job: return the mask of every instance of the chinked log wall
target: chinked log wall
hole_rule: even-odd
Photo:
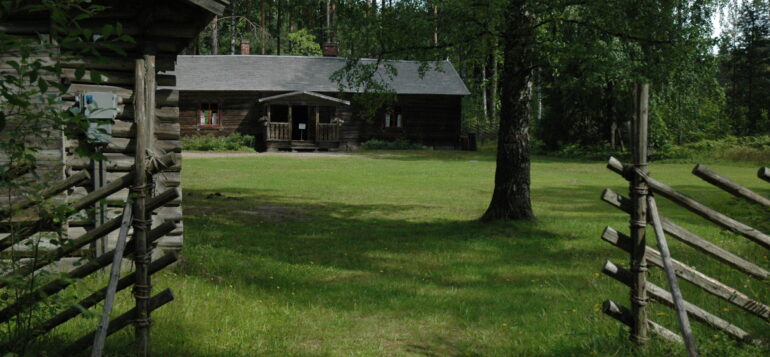
[[[107,91],[115,93],[123,99],[122,112],[118,117],[113,128],[113,139],[105,150],[108,183],[131,170],[134,163],[134,150],[136,143],[136,130],[133,120],[133,84],[112,84],[96,85],[92,83],[77,81],[73,78],[73,82],[68,92],[73,95],[78,92],[97,91]],[[181,156],[181,148],[179,118],[179,99],[178,90],[160,89],[156,91],[156,112],[153,125],[154,140],[151,144],[157,153],[175,153]],[[177,222],[177,228],[159,241],[158,246],[163,250],[181,250],[183,239],[181,196],[155,212],[153,227],[165,220]],[[154,176],[155,192],[162,192],[169,188],[181,189],[181,164],[165,169]],[[77,157],[74,151],[77,145],[77,141],[69,140],[65,144],[67,173],[72,175],[89,168],[89,160]],[[117,208],[122,206],[129,193],[129,189],[123,189],[108,197],[106,201],[108,207],[106,219],[114,218]],[[70,223],[69,236],[78,236],[84,232],[86,223],[74,221]],[[171,70],[171,58],[159,57],[158,70]],[[86,186],[80,186],[71,192],[71,196],[77,198],[85,195],[90,188]],[[118,232],[114,232],[107,237],[107,249],[114,247]],[[133,77],[133,70],[124,72],[124,75]],[[126,59],[115,59],[116,63],[128,60]],[[65,100],[74,100],[74,97],[65,97]],[[173,78],[167,76],[166,81]],[[64,66],[70,65],[64,62]],[[177,161],[181,163],[181,157]]]

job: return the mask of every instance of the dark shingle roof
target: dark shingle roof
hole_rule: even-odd
[[[241,91],[299,91],[332,92],[338,91],[338,84],[329,78],[333,73],[344,66],[345,58],[329,57],[276,56],[246,55],[216,55],[214,56],[178,56],[176,65],[177,89],[182,90]],[[423,94],[466,95],[470,93],[451,63],[447,61],[437,62],[442,71],[429,70],[421,79],[418,72],[420,63],[415,61],[388,61],[397,71],[397,76],[391,81],[387,81],[391,88],[399,94]],[[372,64],[372,59],[361,59]]]

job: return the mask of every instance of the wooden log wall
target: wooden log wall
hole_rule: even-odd
[[[336,116],[344,121],[339,134],[340,150],[356,149],[361,142],[374,138],[385,140],[393,140],[402,138],[425,145],[443,148],[454,148],[458,146],[461,127],[462,97],[458,96],[426,95],[399,95],[398,100],[403,116],[403,128],[384,128],[384,113],[379,113],[372,121],[356,117],[355,103],[351,106],[338,106]],[[257,104],[259,98],[280,94],[282,92],[227,91],[181,91],[179,120],[181,128],[181,134],[185,136],[200,134],[205,135],[225,136],[236,132],[241,134],[259,136],[264,129],[259,126],[258,119],[266,114],[264,105]],[[216,103],[220,109],[220,125],[199,125],[198,113],[201,103]],[[320,93],[338,98],[338,93]]]
[[[108,184],[130,171],[134,163],[134,150],[136,143],[136,132],[133,109],[133,83],[105,85],[100,85],[84,82],[72,82],[65,100],[71,100],[74,105],[74,95],[80,92],[95,91],[104,91],[116,93],[123,101],[122,112],[117,118],[113,127],[113,140],[105,149]],[[156,113],[153,125],[153,132],[155,139],[152,143],[156,154],[173,153],[181,154],[181,148],[179,119],[179,91],[161,88],[156,91]],[[169,203],[157,211],[153,219],[153,226],[164,220],[172,220],[178,224],[177,228],[157,243],[161,249],[155,254],[162,254],[163,250],[181,250],[183,239],[182,210],[181,198]],[[154,192],[162,192],[169,188],[177,188],[181,190],[181,166],[177,165],[164,169],[161,173],[154,175]],[[68,174],[74,174],[89,169],[89,160],[76,156],[75,149],[78,144],[76,140],[68,140],[66,147],[66,161]],[[125,188],[111,195],[106,201],[108,206],[107,219],[115,218],[129,194],[129,189]],[[86,184],[70,192],[74,198],[85,195],[91,188]],[[68,233],[73,236],[81,233],[86,228],[74,221]],[[117,237],[117,231],[107,236],[107,249],[113,249]],[[173,61],[168,57],[158,57],[161,64]],[[133,68],[125,70],[124,76],[133,76]],[[118,64],[124,62],[123,58],[115,60]],[[121,65],[116,65],[115,69],[124,67]],[[181,163],[181,156],[177,161]],[[105,66],[100,63],[99,67]]]
[[[258,99],[262,97],[262,93],[246,91],[239,92],[201,91],[181,91],[178,101],[179,105],[178,122],[182,135],[188,136],[193,135],[204,135],[225,136],[236,133],[255,136],[259,134],[258,119],[262,116],[261,107],[257,103]],[[201,103],[214,103],[220,107],[219,125],[199,125],[198,113]]]

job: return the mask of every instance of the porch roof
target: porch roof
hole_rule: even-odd
[[[326,104],[337,105],[341,104],[346,105],[350,105],[350,102],[345,100],[325,95],[311,91],[295,91],[287,93],[261,98],[259,100],[260,103],[266,103],[297,104],[301,105],[314,104],[316,105],[321,104]]]

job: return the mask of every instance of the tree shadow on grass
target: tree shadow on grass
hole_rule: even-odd
[[[595,257],[603,255],[609,248],[575,250],[564,246],[571,240],[543,229],[538,222],[506,222],[495,224],[439,219],[424,221],[390,217],[414,209],[431,208],[420,205],[358,205],[335,202],[291,203],[290,198],[221,190],[222,197],[206,199],[210,191],[187,191],[193,194],[186,201],[186,260],[175,271],[182,276],[200,277],[221,285],[232,285],[256,295],[289,301],[298,310],[318,307],[341,314],[356,313],[388,319],[420,321],[439,317],[463,326],[470,324],[497,325],[500,318],[515,319],[548,308],[548,301],[567,299],[571,301],[591,287]],[[412,331],[410,337],[398,343],[397,349],[442,355],[485,355],[484,348],[468,341],[468,332],[459,327],[464,335],[444,344],[442,332],[431,332],[435,340],[426,344],[422,339],[427,332]],[[257,206],[266,206],[296,214],[278,217],[266,215],[241,213]],[[215,214],[198,214],[204,207]],[[592,268],[581,268],[587,261]]]

